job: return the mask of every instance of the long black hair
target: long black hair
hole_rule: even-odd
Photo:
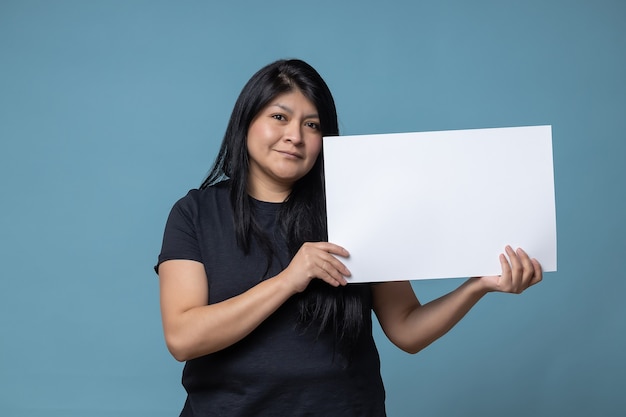
[[[201,188],[228,180],[236,235],[239,246],[247,253],[254,238],[258,241],[268,257],[268,270],[274,256],[273,248],[268,237],[263,234],[254,219],[251,199],[247,193],[249,166],[247,143],[248,130],[255,116],[278,95],[298,90],[315,105],[319,116],[322,136],[334,136],[339,134],[335,103],[327,84],[313,67],[301,60],[292,59],[276,61],[262,68],[245,85],[235,104],[216,160]],[[300,322],[306,327],[314,323],[319,324],[319,332],[333,331],[342,350],[349,350],[357,339],[364,323],[363,296],[369,287],[361,285],[351,285],[335,288],[318,279],[311,281],[305,292],[299,295]],[[323,151],[321,151],[311,170],[295,183],[280,212],[281,225],[291,256],[295,255],[304,242],[327,241],[326,208],[324,186]]]

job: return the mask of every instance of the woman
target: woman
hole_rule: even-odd
[[[188,395],[181,416],[303,416],[385,416],[384,395],[378,354],[372,336],[371,310],[375,313],[385,333],[393,343],[407,352],[416,353],[451,329],[482,296],[491,291],[519,293],[542,279],[541,266],[522,251],[508,248],[500,257],[503,272],[500,276],[472,278],[447,295],[422,306],[407,281],[346,285],[350,273],[340,260],[350,255],[346,249],[326,241],[325,206],[323,182],[322,136],[338,135],[337,117],[333,98],[325,82],[313,68],[301,60],[280,60],[261,69],[247,83],[236,102],[217,159],[204,184],[177,202],[169,216],[157,268],[160,280],[162,318],[167,347],[177,360],[186,362],[182,381]]]

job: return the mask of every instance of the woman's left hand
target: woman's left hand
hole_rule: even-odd
[[[502,269],[502,274],[498,276],[487,276],[479,278],[484,285],[486,291],[494,291],[520,294],[529,287],[541,281],[542,279],[542,270],[541,266],[537,260],[528,256],[521,248],[514,250],[509,246],[505,248],[506,254],[500,254],[500,261]]]

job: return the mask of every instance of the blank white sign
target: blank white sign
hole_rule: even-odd
[[[556,271],[556,228],[551,126],[522,127],[331,137],[324,137],[324,153],[329,240],[346,248],[351,256],[342,260],[352,272],[351,282],[367,282],[496,275],[502,273],[498,257],[506,245],[522,248],[541,263],[544,271]]]

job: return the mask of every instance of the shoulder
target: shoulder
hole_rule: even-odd
[[[224,209],[229,203],[229,185],[223,182],[201,189],[190,189],[187,194],[176,202],[173,209],[187,213],[196,215],[211,209]]]

